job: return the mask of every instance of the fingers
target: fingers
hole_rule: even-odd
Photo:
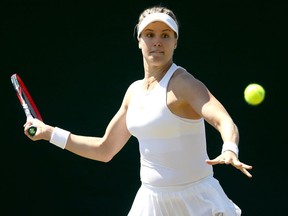
[[[252,174],[251,176],[250,172],[246,171],[248,170],[244,168],[240,170],[243,172],[241,173],[244,173],[247,177],[252,178]]]
[[[239,161],[237,157],[236,156],[232,157],[234,156],[223,155],[223,154],[211,160],[208,159],[207,158],[206,163],[210,165],[225,164],[227,165],[230,164],[241,171],[244,174],[250,178],[252,177],[252,176],[248,170],[251,170],[253,167],[250,165],[245,164]]]
[[[206,163],[210,165],[214,165],[218,164],[218,160],[214,159],[212,160],[208,160],[207,158]]]
[[[244,167],[243,168],[243,164],[242,166],[235,167],[238,169],[244,174],[248,177],[251,178],[252,178],[252,176],[250,172],[247,170],[252,169],[252,166]]]
[[[32,140],[36,140],[37,134],[38,134],[36,130],[36,133],[33,135],[31,135],[31,126],[35,126],[37,129],[37,119],[31,118],[29,118],[23,126],[24,128],[24,133],[26,136]]]
[[[244,174],[250,178],[252,177],[252,176],[248,170],[251,170],[253,167],[250,165],[245,164],[241,162],[237,159],[236,161],[233,161],[232,165],[236,168],[238,169]]]
[[[210,160],[206,160],[206,163],[210,165],[223,164],[231,164],[231,158],[226,158],[222,156],[218,156],[217,158]]]
[[[225,163],[217,158],[216,159],[208,160],[206,160],[206,163],[210,165],[224,164],[222,163]]]
[[[31,124],[32,126],[32,122],[33,121],[29,120],[28,121],[27,120],[23,126],[25,128],[30,126]]]
[[[34,137],[36,134],[32,136],[31,135],[29,132],[30,126],[33,124],[25,124],[24,129],[24,134],[28,137],[33,140],[32,137]]]

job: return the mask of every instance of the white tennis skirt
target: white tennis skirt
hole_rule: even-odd
[[[241,209],[229,199],[223,190],[217,179],[212,176],[210,176],[197,182],[187,185],[168,187],[156,187],[145,184],[142,184],[137,193],[129,213],[128,216],[241,216]]]

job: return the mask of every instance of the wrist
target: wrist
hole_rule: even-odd
[[[224,142],[222,146],[222,150],[221,153],[224,153],[226,151],[231,151],[236,154],[237,158],[238,157],[239,151],[238,145],[236,143],[232,142]]]
[[[49,142],[63,149],[65,149],[65,147],[67,143],[68,138],[70,134],[70,132],[66,130],[56,127],[55,127],[52,132],[51,137]]]

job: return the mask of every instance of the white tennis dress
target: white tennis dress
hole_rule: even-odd
[[[127,126],[132,135],[138,139],[140,148],[141,164],[140,175],[142,184],[137,193],[128,216],[237,216],[241,215],[241,210],[227,196],[218,182],[213,176],[213,168],[204,161],[208,158],[206,147],[206,141],[204,119],[194,120],[181,118],[172,113],[167,106],[166,102],[167,88],[170,79],[179,66],[173,64],[157,86],[148,92],[143,90],[143,80],[139,80],[130,85],[133,89],[133,95],[127,113]]]

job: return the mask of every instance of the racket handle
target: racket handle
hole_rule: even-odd
[[[32,125],[28,128],[28,131],[29,135],[33,137],[36,133],[37,131],[37,127],[36,127]]]

